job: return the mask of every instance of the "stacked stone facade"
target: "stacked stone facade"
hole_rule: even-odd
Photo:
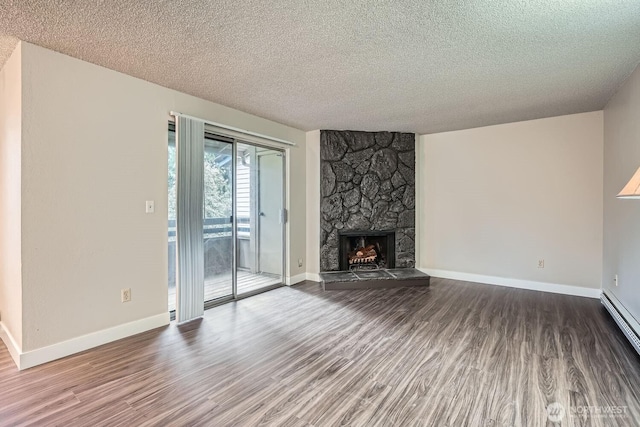
[[[339,131],[321,131],[320,151],[321,155],[321,242],[320,261],[321,271],[339,271],[339,231],[396,231],[396,267],[414,267],[415,263],[415,135],[410,133]]]

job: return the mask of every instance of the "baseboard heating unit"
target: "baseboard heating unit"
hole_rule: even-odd
[[[616,297],[609,292],[604,290],[601,295],[601,301],[604,306],[609,312],[624,334],[638,353],[640,355],[640,325],[628,311],[623,306]]]

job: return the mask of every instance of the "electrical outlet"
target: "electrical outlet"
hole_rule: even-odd
[[[302,267],[303,265],[303,259],[301,258],[299,259],[298,260],[298,267]]]
[[[538,268],[544,268],[544,259],[539,259],[538,262]]]
[[[618,276],[619,275],[615,274],[614,280],[614,284],[617,288],[619,285],[619,283]]]
[[[122,303],[131,301],[131,289],[129,288],[125,289],[122,289],[121,292],[121,301]]]

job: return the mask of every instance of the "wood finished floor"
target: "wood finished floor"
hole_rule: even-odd
[[[554,425],[623,426],[640,424],[640,360],[597,300],[439,279],[433,279],[431,287],[322,292],[318,284],[308,283],[291,288],[286,287],[208,310],[203,320],[181,327],[171,325],[19,373],[5,348],[0,345],[0,425],[129,426],[225,426],[229,425],[326,426],[537,426]],[[545,408],[552,402],[561,402],[567,411],[558,424],[550,423]],[[587,415],[588,407],[616,408],[617,416]],[[582,414],[572,415],[571,408],[577,408]]]

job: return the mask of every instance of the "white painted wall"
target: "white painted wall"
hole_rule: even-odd
[[[289,150],[287,161],[290,184],[287,188],[290,239],[288,277],[304,273],[304,267],[298,268],[297,258],[306,251],[305,192],[305,132],[162,87],[23,42],[23,123],[22,191],[23,333],[23,351],[30,351],[124,324],[167,313],[167,182],[167,113],[173,110],[295,142],[300,145]],[[132,301],[123,305],[120,301],[120,288],[132,288]],[[145,200],[156,200],[156,214],[144,214]]]
[[[640,200],[620,200],[615,197],[640,165],[640,67],[638,67],[605,107],[604,112],[604,263],[602,281],[604,288],[610,290],[635,319],[640,322]],[[618,288],[613,283],[615,273],[619,278]]]
[[[426,180],[424,169],[420,167],[420,159],[424,158],[425,155],[424,150],[426,144],[421,144],[421,135],[417,134],[415,136],[415,156],[416,160],[415,177],[415,204],[416,208],[415,229],[415,253],[416,267],[420,267],[420,262],[422,251],[421,242],[423,241],[418,237],[422,235],[423,224],[420,220],[420,210],[424,202],[424,187]]]
[[[306,132],[306,186],[307,224],[306,235],[307,245],[306,252],[307,274],[307,280],[320,281],[319,273],[320,271],[320,166],[320,130]]]
[[[306,163],[305,133],[296,129],[261,119],[262,123],[250,126],[264,129],[263,134],[275,136],[283,135],[279,137],[298,143],[298,146],[287,149],[286,168],[287,172],[286,204],[289,211],[289,221],[286,228],[287,237],[289,242],[287,249],[287,284],[294,284],[304,280],[306,271],[306,261],[305,257],[307,245],[306,240],[306,201],[305,197],[306,185]],[[299,258],[303,258],[303,265],[299,267],[298,262]],[[245,121],[235,120],[241,123]]]
[[[602,246],[603,116],[601,111],[421,136],[417,165],[422,192],[417,219],[421,226],[419,237],[420,257],[418,266],[425,269],[587,288],[600,289],[602,272]],[[537,260],[545,259],[545,268],[538,268]]]
[[[0,317],[0,333],[4,340],[10,340],[7,344],[15,359],[22,346],[22,296],[21,249],[21,153],[22,149],[21,132],[21,99],[22,85],[21,81],[22,59],[21,43],[15,50],[0,72]]]

